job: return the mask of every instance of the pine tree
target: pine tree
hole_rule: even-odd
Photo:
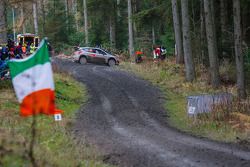
[[[0,3],[0,44],[6,43],[7,39],[7,22],[6,18],[7,20],[6,13],[7,15],[6,11],[7,5],[6,7],[6,2],[5,0],[1,0]]]
[[[195,78],[195,69],[193,59],[191,44],[190,27],[189,15],[188,8],[188,0],[181,0],[182,18],[182,22],[183,40],[184,55],[185,63],[185,67],[186,79],[188,82],[192,82]]]
[[[134,53],[134,45],[133,34],[133,30],[132,26],[133,28],[132,15],[132,11],[131,0],[128,0],[128,28],[129,44],[129,48],[128,46],[129,50],[129,54],[131,58],[132,57]]]
[[[244,64],[242,48],[242,36],[241,19],[240,0],[233,0],[234,21],[234,33],[235,51],[236,66],[237,72],[237,83],[238,97],[244,99],[246,98],[245,83]]]
[[[172,1],[172,5],[173,21],[175,33],[176,48],[177,50],[176,61],[178,64],[182,64],[184,63],[183,48],[182,41],[182,37],[181,39],[182,34],[180,22],[180,19],[178,7],[177,0],[172,0],[171,3]]]
[[[220,85],[219,68],[218,54],[217,43],[215,28],[215,24],[212,12],[212,9],[213,7],[210,1],[211,0],[204,0],[204,10],[205,14],[206,32],[207,36],[208,50],[210,66],[211,82],[213,87],[217,87]]]

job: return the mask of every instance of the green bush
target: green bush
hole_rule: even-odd
[[[72,48],[72,46],[66,43],[59,42],[54,45],[55,51],[57,53],[63,52]]]
[[[73,34],[69,35],[68,40],[69,40],[68,44],[74,46],[83,45],[84,43],[84,33],[82,32],[74,32],[76,33],[71,33]]]

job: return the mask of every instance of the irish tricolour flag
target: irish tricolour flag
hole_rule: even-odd
[[[20,104],[21,116],[28,116],[37,114],[41,113],[49,115],[61,114],[61,111],[56,109],[55,104],[55,95],[54,91],[55,89],[53,79],[53,75],[49,55],[47,43],[45,40],[42,40],[36,52],[27,58],[18,60],[14,59],[9,62],[10,71],[12,79],[14,89],[17,97]]]

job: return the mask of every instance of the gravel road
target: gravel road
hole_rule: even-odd
[[[200,138],[193,137],[187,134],[184,134],[168,126],[166,112],[163,107],[164,97],[157,88],[153,87],[150,83],[117,68],[112,68],[105,66],[88,64],[82,65],[68,61],[57,60],[55,61],[61,69],[70,73],[79,81],[87,85],[90,97],[88,104],[81,109],[77,116],[77,120],[73,129],[79,140],[86,140],[97,147],[102,153],[105,162],[124,167],[172,167],[176,166],[183,167],[190,166],[205,167],[228,166],[234,167],[241,166],[250,167],[250,150],[240,148],[236,145],[219,143]]]

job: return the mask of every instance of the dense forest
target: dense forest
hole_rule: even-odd
[[[233,0],[229,1],[223,0],[117,0],[21,0],[0,0],[0,43],[5,43],[8,38],[15,38],[16,34],[23,33],[33,33],[38,34],[42,37],[48,37],[56,50],[58,51],[78,45],[100,46],[111,49],[113,51],[122,51],[132,56],[136,50],[142,50],[148,57],[152,57],[152,50],[154,46],[166,46],[169,56],[176,56],[176,63],[181,64],[185,63],[185,75],[187,81],[192,82],[197,77],[196,68],[204,67],[210,73],[210,82],[213,87],[218,87],[228,80],[220,75],[219,67],[226,62],[233,64],[236,72],[233,82],[237,83],[238,95],[241,98],[246,98],[247,94],[247,79],[246,75],[249,70],[250,54],[250,10],[250,0]]]

